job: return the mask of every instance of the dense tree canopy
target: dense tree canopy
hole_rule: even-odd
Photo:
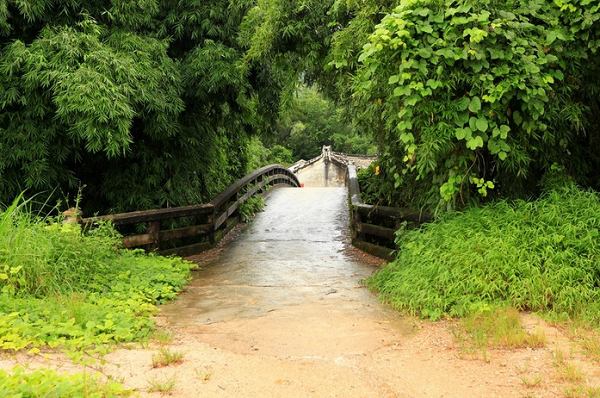
[[[596,0],[383,0],[251,0],[109,1],[1,0],[0,11],[0,200],[6,202],[27,187],[31,193],[58,188],[58,195],[72,195],[82,183],[87,206],[94,211],[123,210],[186,204],[206,200],[247,170],[247,153],[257,132],[267,142],[270,132],[284,136],[297,157],[311,157],[298,149],[310,149],[323,131],[310,126],[323,116],[325,125],[335,123],[337,112],[328,113],[325,104],[295,119],[293,95],[299,80],[309,84],[316,82],[321,91],[351,113],[357,127],[349,130],[374,136],[381,154],[378,181],[381,197],[390,203],[429,208],[454,207],[488,198],[533,195],[548,170],[559,170],[586,186],[598,187],[600,183],[595,171],[600,164],[598,139],[600,11]]]
[[[16,1],[6,0],[0,3],[0,200],[7,202],[21,190],[28,189],[30,193],[58,189],[57,195],[73,195],[80,184],[85,184],[84,199],[92,211],[117,211],[194,203],[207,199],[245,172],[246,150],[249,136],[268,123],[273,110],[260,105],[264,98],[274,100],[277,96],[264,74],[266,70],[244,60],[244,50],[238,40],[239,29],[247,9],[243,2],[186,0],[169,2],[153,0],[138,1],[34,0]]]
[[[295,159],[310,159],[320,155],[323,145],[331,145],[334,151],[361,154],[373,154],[377,151],[371,137],[360,133],[351,122],[346,111],[314,90],[301,85],[289,106],[283,109],[277,123],[274,126],[274,131],[270,134],[271,140],[290,149]]]

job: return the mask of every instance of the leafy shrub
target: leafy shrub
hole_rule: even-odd
[[[184,286],[189,277],[190,264],[175,258],[166,258],[147,255],[140,251],[120,250],[117,232],[108,224],[83,233],[78,225],[63,224],[54,218],[40,219],[28,213],[18,199],[0,215],[0,349],[16,351],[28,348],[34,353],[42,346],[70,348],[74,357],[81,357],[81,350],[89,350],[101,354],[104,350],[104,344],[138,340],[146,336],[154,326],[149,317],[155,312],[155,306],[173,298]]]
[[[265,199],[261,196],[252,196],[239,206],[239,213],[241,218],[243,222],[247,222],[251,220],[257,213],[263,211],[265,205]]]
[[[367,281],[367,285],[380,293],[380,298],[401,311],[435,319],[443,316],[460,317],[475,311],[499,305],[507,305],[520,310],[538,311],[559,318],[580,318],[600,326],[597,316],[600,307],[600,239],[600,199],[596,193],[582,190],[571,184],[565,188],[544,194],[542,198],[532,202],[518,201],[512,203],[505,201],[449,214],[438,223],[426,225],[423,229],[410,231],[398,239],[401,249],[396,260],[375,273]]]

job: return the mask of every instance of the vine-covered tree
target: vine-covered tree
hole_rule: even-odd
[[[382,199],[389,203],[433,208],[462,206],[488,197],[519,197],[537,194],[539,185],[549,170],[560,170],[583,185],[598,187],[600,182],[595,172],[600,164],[598,138],[598,94],[599,4],[590,0],[526,0],[496,1],[446,0],[336,1],[323,3],[313,15],[276,11],[286,6],[289,11],[311,3],[279,0],[263,0],[260,29],[253,44],[256,53],[273,60],[288,54],[285,49],[294,48],[304,54],[325,54],[321,62],[309,61],[295,66],[317,81],[325,93],[347,106],[362,131],[368,131],[376,138],[381,155],[378,179]],[[317,20],[329,29],[306,28],[300,38],[285,30],[286,26],[313,26]]]
[[[390,200],[416,206],[461,205],[485,196],[502,197],[528,196],[536,193],[543,176],[550,170],[562,170],[582,185],[598,187],[597,169],[600,164],[600,143],[598,139],[600,12],[598,3],[586,0],[520,0],[501,2],[488,0],[475,2],[464,0],[414,0],[399,2],[373,30],[358,59],[360,65],[353,84],[353,104],[363,128],[368,129],[379,139],[381,154],[381,179],[392,194]]]

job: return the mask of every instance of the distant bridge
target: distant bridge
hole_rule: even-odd
[[[307,161],[301,160],[290,166],[290,170],[295,173],[303,186],[308,187],[341,187],[346,185],[346,180],[347,170],[349,166],[353,167],[358,170],[368,168],[370,164],[377,160],[377,156],[361,155],[349,154],[331,151],[331,146],[323,146],[321,155]]]

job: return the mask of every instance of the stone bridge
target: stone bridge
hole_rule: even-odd
[[[303,186],[308,187],[345,187],[346,169],[349,165],[354,166],[358,170],[366,168],[377,159],[377,156],[361,155],[349,154],[331,151],[331,146],[323,146],[321,155],[310,160],[300,160],[288,168],[295,173]]]

